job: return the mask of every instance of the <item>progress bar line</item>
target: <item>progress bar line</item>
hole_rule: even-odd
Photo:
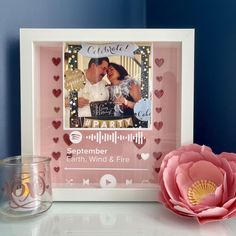
[[[128,171],[149,171],[149,169],[141,169],[125,168],[78,168],[68,167],[63,168],[66,170],[108,170],[123,171],[121,170]]]

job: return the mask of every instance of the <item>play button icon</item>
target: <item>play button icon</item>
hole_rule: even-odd
[[[115,177],[113,175],[107,174],[105,175],[103,175],[100,180],[100,186],[103,188],[113,188],[115,187],[117,182]]]

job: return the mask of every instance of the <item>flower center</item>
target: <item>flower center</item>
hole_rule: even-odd
[[[209,180],[200,180],[195,182],[194,182],[190,188],[189,186],[188,193],[188,198],[190,202],[192,205],[196,205],[200,203],[207,195],[214,193],[217,187],[215,183]]]

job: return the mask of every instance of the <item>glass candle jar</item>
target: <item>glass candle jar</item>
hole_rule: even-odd
[[[46,157],[36,156],[16,156],[0,160],[0,214],[12,217],[20,217],[31,216],[45,211],[51,206],[52,202],[52,190],[51,186],[50,163],[51,159]]]

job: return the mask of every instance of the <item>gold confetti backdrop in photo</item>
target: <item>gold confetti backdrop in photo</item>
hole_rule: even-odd
[[[77,69],[73,69],[75,70],[68,69],[65,73],[65,80],[64,85],[66,90],[70,91],[74,90],[78,91],[84,87],[85,83],[85,77],[84,73],[81,70]]]

